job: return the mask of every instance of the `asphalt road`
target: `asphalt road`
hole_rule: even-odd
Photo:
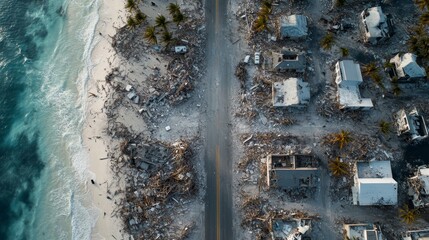
[[[207,41],[207,75],[204,81],[208,81],[206,85],[207,109],[205,159],[205,163],[207,178],[207,185],[205,203],[205,240],[233,239],[232,222],[231,174],[232,170],[232,163],[230,151],[229,109],[230,101],[230,89],[232,78],[231,56],[228,50],[229,42],[225,36],[226,30],[228,26],[227,17],[227,12],[228,0],[207,0],[205,4],[208,40]]]

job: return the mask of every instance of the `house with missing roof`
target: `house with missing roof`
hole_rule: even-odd
[[[380,226],[379,226],[375,224],[368,223],[364,223],[366,224],[345,224],[343,225],[344,235],[348,239],[373,240],[383,240],[387,239],[383,236]]]
[[[340,109],[356,109],[367,110],[373,108],[373,104],[371,98],[362,98],[360,92],[359,85],[363,82],[362,73],[361,75],[360,65],[352,60],[341,60],[336,63],[335,68],[335,72],[336,76],[335,80],[337,87],[337,101],[338,99]]]
[[[300,78],[291,78],[278,82],[274,82],[272,85],[272,101],[274,107],[303,107],[309,103],[310,99],[310,92],[309,83],[305,82]]]
[[[380,205],[397,205],[397,191],[398,187],[397,182],[393,179],[390,161],[371,161],[369,162],[357,162],[355,166],[354,186],[352,187],[353,203],[355,205],[365,206]]]
[[[417,56],[411,53],[398,53],[389,61],[393,66],[390,72],[392,78],[396,77],[398,81],[413,81],[426,78],[426,71],[421,65],[418,61]]]
[[[416,108],[412,108],[414,109],[408,113],[403,109],[400,110],[394,114],[394,122],[397,129],[397,135],[404,138],[409,141],[418,141],[423,139],[428,136],[428,131],[423,116],[420,115]]]
[[[291,15],[289,16],[281,16],[279,20],[279,37],[282,39],[291,38],[289,39],[294,39],[305,38],[308,34],[308,28],[307,23],[308,25],[307,17],[303,15]]]
[[[414,230],[405,232],[405,233],[403,236],[402,240],[428,240],[429,238],[429,229],[423,229],[421,230]]]
[[[412,201],[415,208],[418,208],[429,207],[429,167],[428,167],[424,165],[417,168],[416,175],[408,179],[409,193],[410,196],[412,196]]]
[[[385,15],[382,10],[383,9],[380,6],[368,8],[361,12],[360,17],[360,27],[363,33],[363,39],[365,43],[374,44],[384,41],[389,38],[390,38],[393,33],[393,23],[390,15]]]
[[[306,68],[306,61],[304,53],[300,51],[296,50],[283,48],[280,52],[271,52],[271,57],[268,57],[267,61],[268,67],[271,71],[280,72],[285,72],[304,73]]]
[[[276,187],[284,190],[288,190],[300,188],[313,188],[317,187],[318,180],[319,176],[318,164],[317,159],[310,155],[302,155],[280,154],[271,154],[267,156],[266,165],[267,163],[267,185],[270,187]]]
[[[311,219],[294,219],[296,218],[288,219],[279,219],[273,218],[275,219],[270,219],[270,226],[272,226],[271,236],[273,240],[301,240],[311,228]]]

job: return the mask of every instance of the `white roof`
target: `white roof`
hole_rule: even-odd
[[[302,37],[308,35],[307,18],[306,16],[302,15],[292,15],[288,16],[282,16],[280,20],[280,31],[281,37]]]
[[[352,60],[343,60],[338,62],[337,63],[336,67],[339,71],[339,76],[337,76],[336,80],[338,92],[337,94],[340,105],[344,107],[355,108],[372,108],[373,106],[372,100],[368,98],[362,98],[360,94],[359,85],[363,81],[362,76],[360,69],[360,65],[356,63]]]
[[[310,97],[310,93],[309,84],[305,82],[299,78],[290,78],[280,82],[273,82],[273,106],[279,107],[286,106],[290,106],[304,104],[308,104]]]
[[[351,84],[355,85],[356,84],[351,82],[363,82],[363,80],[361,72],[360,65],[352,60],[342,60],[337,63],[339,66],[341,73],[341,80],[346,84]]]
[[[419,66],[416,61],[417,57],[417,56],[411,53],[406,53],[401,56],[402,55],[398,54],[393,58],[389,61],[394,64],[395,62],[396,72],[399,78],[404,77],[418,78],[419,77],[426,77],[426,73],[425,69]]]
[[[366,25],[368,30],[368,32],[364,33],[369,37],[373,38],[386,36],[386,35],[388,31],[388,27],[386,23],[386,16],[382,11],[381,7],[379,5],[378,7],[374,7],[366,9],[367,15],[365,15],[365,11],[363,11],[361,15],[363,19],[363,22],[367,24]]]
[[[397,205],[397,182],[392,178],[392,174],[391,170],[390,161],[373,161],[371,162],[357,162],[357,173],[355,185],[357,188],[358,192],[356,197],[358,198],[359,205]]]

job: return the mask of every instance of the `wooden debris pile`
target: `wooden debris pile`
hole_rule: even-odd
[[[181,226],[177,226],[171,214],[181,208],[185,200],[193,196],[196,192],[196,186],[195,181],[196,177],[192,163],[192,152],[188,141],[184,140],[180,140],[172,144],[157,141],[139,143],[142,140],[134,139],[129,141],[124,141],[122,145],[123,151],[125,155],[116,164],[125,164],[126,167],[116,168],[125,174],[126,182],[125,198],[122,203],[118,205],[118,212],[123,220],[128,231],[134,236],[139,239],[184,239],[189,233],[193,226],[189,225]]]
[[[272,220],[281,220],[308,219],[318,219],[318,215],[311,215],[305,212],[297,210],[290,210],[278,209],[271,206],[267,200],[259,196],[253,196],[243,195],[241,202],[241,211],[243,216],[242,219],[241,226],[254,234],[255,239],[271,239],[272,233],[273,231]]]
[[[237,66],[235,71],[235,75],[240,82],[240,86],[243,91],[245,88],[245,84],[247,76],[247,70],[244,62],[240,62]]]

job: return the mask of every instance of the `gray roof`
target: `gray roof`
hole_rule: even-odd
[[[289,37],[292,38],[297,38],[304,37],[308,35],[307,18],[306,16],[302,15],[291,15],[289,16],[282,16],[280,19],[280,37],[283,38]]]
[[[280,71],[294,70],[298,72],[301,72],[305,71],[306,60],[304,55],[303,52],[295,51],[284,49],[279,53],[277,52],[272,52],[272,64],[273,70]]]
[[[426,72],[424,68],[420,66],[417,62],[417,56],[411,53],[406,53],[402,54],[398,54],[391,59],[390,62],[395,64],[395,71],[399,79],[404,78],[421,78],[426,77]]]
[[[283,189],[291,189],[303,187],[315,187],[318,181],[318,176],[319,170],[314,166],[317,166],[317,160],[311,156],[305,155],[283,155],[269,155],[267,158],[267,165],[268,169],[267,173],[269,179],[274,185]]]

